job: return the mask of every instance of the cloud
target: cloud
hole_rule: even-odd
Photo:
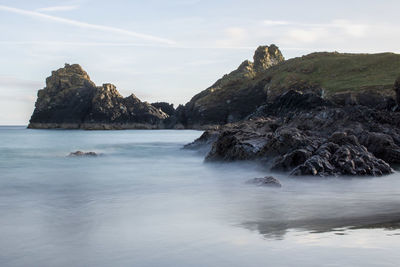
[[[334,27],[339,28],[345,31],[346,33],[347,34],[354,37],[362,37],[366,35],[368,30],[371,27],[368,25],[364,24],[360,24],[354,23],[350,21],[346,20],[334,20],[331,25],[331,27]]]
[[[0,41],[0,45],[15,45],[28,46],[37,45],[41,47],[47,46],[54,47],[70,46],[85,47],[144,47],[148,48],[150,47],[159,48],[182,49],[191,49],[198,50],[196,49],[211,50],[215,49],[228,50],[255,50],[256,46],[246,46],[224,45],[206,45],[202,46],[194,45],[177,45],[155,44],[151,44],[128,42],[76,42],[54,41],[50,41],[47,40],[43,41]]]
[[[53,6],[49,7],[39,8],[34,11],[39,12],[52,12],[63,11],[67,11],[74,10],[79,8],[79,6],[75,5],[70,5],[68,6]]]
[[[42,82],[26,80],[15,77],[9,76],[0,76],[0,87],[5,88],[25,89],[37,89],[44,85],[43,84]]]
[[[242,41],[246,39],[247,35],[247,32],[245,28],[239,27],[229,27],[225,29],[224,30],[224,38],[219,40],[216,40],[216,47],[225,47],[223,48],[230,47],[234,47],[239,45]]]
[[[45,14],[39,12],[26,10],[2,5],[0,5],[0,10],[21,15],[36,18],[52,21],[81,28],[109,32],[122,35],[135,37],[144,40],[171,45],[177,44],[172,40],[171,40],[151,35],[136,32],[114,27],[102,25],[93,24],[64,18]]]
[[[306,42],[311,42],[316,40],[333,31],[338,30],[349,36],[358,38],[365,36],[368,30],[373,25],[363,24],[357,23],[352,21],[340,19],[336,19],[328,23],[323,24],[319,23],[304,23],[291,21],[269,20],[264,20],[263,24],[271,27],[275,26],[296,27],[296,29],[289,32],[289,36],[293,36],[295,40]]]
[[[288,38],[295,42],[311,43],[323,38],[328,34],[322,29],[318,28],[309,30],[301,29],[297,29],[289,31],[287,35]]]
[[[264,20],[263,23],[264,25],[271,26],[287,25],[291,24],[291,23],[287,21],[273,20]]]

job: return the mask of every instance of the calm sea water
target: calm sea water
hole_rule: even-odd
[[[400,218],[400,175],[396,174],[382,178],[332,179],[291,179],[277,174],[284,187],[280,189],[263,188],[245,184],[245,180],[266,175],[266,171],[250,163],[236,164],[204,164],[202,155],[194,151],[181,150],[182,146],[201,135],[199,131],[156,130],[106,131],[29,130],[22,127],[0,127],[0,266],[261,266],[400,266],[400,233],[398,229]],[[75,150],[94,151],[103,155],[95,158],[70,158],[65,156]]]

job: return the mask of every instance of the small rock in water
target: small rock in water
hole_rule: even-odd
[[[98,156],[98,154],[94,152],[90,152],[76,151],[77,152],[72,152],[68,155],[69,157],[82,156],[87,156],[94,157]]]
[[[246,183],[253,184],[255,184],[259,186],[278,187],[282,187],[282,185],[279,181],[279,180],[271,176],[265,176],[267,177],[259,178],[254,178],[247,181]]]

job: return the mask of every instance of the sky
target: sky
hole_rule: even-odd
[[[133,93],[143,101],[153,102],[164,101],[177,105],[187,103],[193,95],[208,87],[224,74],[234,70],[244,60],[251,59],[257,46],[275,44],[280,48],[286,59],[300,56],[316,51],[330,51],[364,53],[393,52],[400,53],[400,15],[400,1],[396,0],[339,0],[333,1],[299,0],[236,0],[140,0],[115,0],[111,1],[95,0],[0,0],[0,125],[26,125],[34,108],[37,91],[45,86],[45,78],[51,75],[51,71],[63,67],[65,63],[78,63],[85,69],[96,84],[114,83],[123,96]]]

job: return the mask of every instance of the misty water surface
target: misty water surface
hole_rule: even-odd
[[[289,178],[283,175],[275,175],[284,184],[281,189],[262,188],[244,183],[249,179],[268,175],[264,168],[250,163],[220,164],[207,164],[203,162],[203,156],[195,151],[181,150],[182,146],[201,135],[199,131],[178,130],[80,131],[54,130],[29,130],[22,127],[0,127],[0,266],[399,266],[400,232],[397,228],[400,220],[400,177],[398,173],[383,178],[329,179]],[[70,158],[65,156],[76,150],[94,151],[103,155],[93,158]]]

